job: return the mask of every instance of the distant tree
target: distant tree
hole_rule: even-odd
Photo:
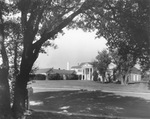
[[[98,75],[97,70],[94,70],[93,73],[93,79],[94,81],[98,81]],[[96,66],[95,65],[95,67],[96,67]]]
[[[96,68],[102,76],[103,80],[103,83],[104,81],[106,77],[105,77],[107,69],[108,69],[108,65],[111,63],[111,59],[108,52],[106,51],[108,50],[104,50],[100,52],[98,52],[98,55],[96,57],[95,66]]]
[[[119,80],[120,80],[122,84],[127,84],[127,79],[131,69],[136,63],[136,62],[131,54],[127,54],[121,55],[118,53],[118,50],[111,50],[110,55],[112,60],[111,60],[116,66],[114,69],[114,76],[115,78],[119,78]]]

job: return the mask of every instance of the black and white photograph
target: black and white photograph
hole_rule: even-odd
[[[0,0],[0,119],[150,119],[150,33],[150,0]]]

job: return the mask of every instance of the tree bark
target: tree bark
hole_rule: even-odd
[[[14,99],[12,110],[13,111],[13,115],[16,119],[21,118],[23,117],[21,116],[23,116],[26,109],[25,106],[25,101],[27,94],[26,85],[27,87],[27,81],[25,79],[28,77],[23,77],[22,74],[19,74],[17,77],[15,86]]]
[[[9,71],[8,73],[9,67],[9,63],[8,58],[4,44],[4,27],[2,15],[2,11],[0,11],[0,53],[2,56],[2,65],[0,67],[0,119],[11,119],[12,117],[11,113],[10,100],[10,93],[8,79]]]
[[[102,83],[105,83],[105,73],[103,73],[102,76]]]
[[[0,71],[0,119],[11,119],[11,115],[10,100],[10,93],[9,89],[8,76],[8,70],[4,68],[1,68]]]
[[[14,100],[12,109],[14,116],[16,119],[21,118],[24,116],[24,112],[28,109],[26,109],[25,100],[26,102],[28,92],[27,91],[27,84],[29,80],[29,75],[32,68],[33,64],[34,63],[36,59],[33,55],[33,53],[32,55],[34,49],[30,48],[33,50],[30,51],[24,50],[23,54],[20,68],[20,72],[18,76],[17,77],[15,85]]]
[[[27,89],[27,84],[29,80],[29,72],[30,74],[29,70],[25,71],[25,70],[26,69],[24,65],[24,68],[25,69],[22,69],[20,69],[24,72],[21,71],[19,75],[17,76],[15,85],[14,94],[14,100],[12,110],[14,115],[13,115],[16,119],[21,118],[22,118],[23,115],[24,117],[24,112],[26,111],[26,107],[25,102],[27,98],[27,92],[28,94]],[[29,66],[26,66],[26,68],[27,67]]]

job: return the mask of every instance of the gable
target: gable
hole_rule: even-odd
[[[135,74],[141,74],[141,71],[135,67],[131,68],[131,69],[130,73]]]
[[[91,63],[87,62],[85,63],[81,63],[80,66],[83,67],[93,67],[93,65]]]

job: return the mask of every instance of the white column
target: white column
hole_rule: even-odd
[[[86,71],[87,71],[85,67],[84,72],[84,79],[87,80],[87,78]]]
[[[92,76],[92,82],[93,80],[93,67],[92,70],[92,74],[91,72]]]
[[[82,69],[82,76],[81,80],[83,80],[84,73],[84,69]]]
[[[88,80],[87,73],[87,68],[85,68],[85,76],[86,78],[84,79]]]
[[[89,68],[89,75],[91,81],[91,68]]]
[[[46,79],[44,80],[48,80],[48,73],[46,73],[45,77],[46,75]]]
[[[87,70],[86,75],[86,80],[88,80],[88,74],[89,76],[88,72],[89,72],[87,67],[86,72]]]
[[[85,72],[83,67],[83,80],[85,80],[85,75],[84,77]]]
[[[135,83],[135,74],[133,74],[133,80]]]

